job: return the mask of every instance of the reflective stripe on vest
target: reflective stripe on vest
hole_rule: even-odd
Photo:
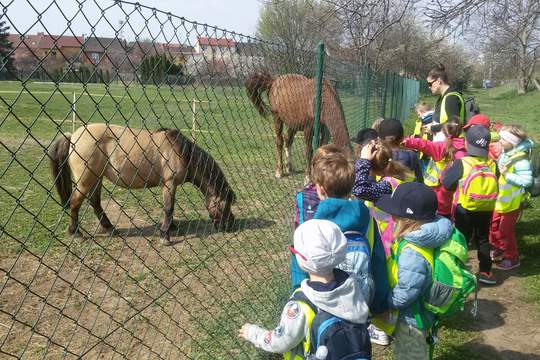
[[[464,124],[465,122],[465,104],[463,96],[458,92],[449,92],[443,96],[441,103],[439,122],[441,124],[445,124],[448,120],[448,115],[446,112],[445,106],[446,98],[449,96],[456,96],[459,98],[461,105],[460,109],[460,113],[459,115]]]
[[[305,338],[302,343],[302,347],[298,346],[287,352],[283,353],[284,360],[304,360],[306,356],[309,352],[311,343],[311,326],[316,314],[310,306],[304,302],[300,300],[294,300],[297,301],[305,315],[307,320],[307,328],[308,330]],[[295,291],[301,291],[300,289],[296,289]]]
[[[519,186],[507,182],[505,177],[501,174],[499,177],[499,192],[495,208],[498,213],[506,213],[514,211],[520,208],[521,204],[524,200],[526,193],[525,189]],[[512,161],[522,156],[523,158],[524,152],[518,152],[508,159],[507,164],[511,164],[506,171],[509,173],[514,173],[516,161]]]
[[[424,177],[424,184],[431,187],[435,187],[440,185],[440,179],[445,168],[446,168],[447,162],[445,159],[437,161],[431,159],[428,164]]]
[[[470,174],[474,168],[483,167],[488,167],[490,172],[478,172],[478,176],[482,176],[494,179],[496,184],[498,184],[496,177],[496,165],[494,161],[487,158],[480,158],[468,156],[462,158],[463,170],[463,174],[458,184],[458,187],[454,194],[454,208],[458,203],[465,209],[472,211],[493,211],[498,194],[497,190],[488,194],[482,194],[480,189],[471,189],[471,183],[473,179],[469,179]],[[472,208],[476,201],[481,208],[482,209]]]

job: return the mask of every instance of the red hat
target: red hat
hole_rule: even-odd
[[[466,129],[474,125],[480,125],[488,129],[490,128],[491,124],[490,120],[489,119],[486,115],[482,114],[477,114],[470,118],[469,122],[462,128]]]

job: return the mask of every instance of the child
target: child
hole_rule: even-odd
[[[446,168],[450,166],[455,159],[460,159],[466,154],[465,147],[465,140],[461,137],[462,127],[459,117],[455,116],[451,116],[447,122],[443,126],[442,130],[446,140],[442,142],[435,142],[418,138],[408,137],[403,141],[403,145],[408,148],[420,151],[424,154],[428,155],[431,159],[424,174],[424,183],[432,188],[436,193],[438,200],[438,214],[450,218],[451,216],[453,192],[446,190],[441,184],[441,178]]]
[[[419,138],[428,139],[428,135],[422,131],[422,127],[428,124],[432,123],[432,119],[434,112],[432,108],[428,103],[424,102],[416,103],[415,110],[417,117],[413,134],[414,137]]]
[[[329,152],[326,148],[335,145],[325,145],[316,152],[325,151],[327,155],[314,157],[312,172],[313,179],[321,202],[319,204],[314,218],[328,220],[337,224],[346,236],[348,241],[347,256],[345,262],[337,267],[355,276],[360,284],[360,288],[368,301],[372,313],[383,313],[386,309],[386,296],[389,289],[386,268],[386,258],[382,244],[374,229],[368,208],[361,201],[349,198],[354,181],[354,163],[347,158],[343,152]],[[384,332],[378,332],[374,327],[370,326],[370,335],[372,342],[382,345],[388,345],[390,340]]]
[[[239,332],[239,336],[268,352],[279,353],[291,352],[286,354],[290,359],[303,359],[310,355],[318,354],[318,349],[314,349],[315,339],[309,334],[317,332],[316,323],[314,319],[318,310],[328,313],[354,325],[355,332],[356,358],[371,359],[371,346],[369,341],[367,328],[368,306],[365,298],[359,289],[356,281],[345,272],[335,268],[345,260],[347,251],[347,240],[336,224],[329,221],[313,219],[302,224],[295,230],[293,251],[301,268],[309,274],[309,280],[303,280],[299,291],[295,291],[283,309],[279,325],[273,330],[268,330],[252,324],[244,324]],[[328,354],[340,349],[327,348]],[[348,347],[352,344],[346,343],[343,347]]]
[[[452,236],[453,228],[451,220],[436,215],[437,207],[437,198],[432,189],[424,184],[410,182],[399,185],[392,195],[384,195],[376,202],[376,206],[393,216],[396,222],[394,233],[395,239],[392,248],[392,255],[397,258],[397,271],[389,275],[392,277],[391,284],[395,284],[388,296],[388,303],[391,309],[399,309],[399,315],[394,334],[395,340],[395,353],[396,359],[428,359],[430,351],[427,339],[434,316],[431,312],[424,309],[422,301],[432,282],[432,268],[428,261],[421,253],[440,246]]]
[[[389,147],[392,151],[392,160],[400,162],[411,170],[412,170],[415,175],[415,181],[423,182],[423,176],[420,162],[417,154],[413,151],[401,149],[401,145],[404,135],[404,130],[400,121],[395,119],[386,119],[380,123],[379,130],[378,132],[381,142]]]
[[[296,193],[295,204],[295,229],[302,223],[313,218],[320,202],[320,198],[317,194],[315,184],[311,181],[300,191]],[[293,290],[299,287],[301,283],[301,281],[308,277],[307,273],[301,270],[298,265],[295,256],[291,254],[291,267],[290,271],[291,275],[291,286]],[[312,158],[312,164],[318,161],[318,159],[332,153],[342,153],[343,149],[338,146],[329,144],[325,146],[319,147]]]
[[[368,201],[367,205],[371,208],[371,214],[377,222],[379,231],[386,255],[388,256],[393,238],[392,233],[392,226],[393,222],[391,218],[388,214],[373,206],[372,202],[378,200],[383,194],[391,194],[400,183],[413,180],[413,176],[410,170],[400,163],[391,159],[392,151],[386,146],[380,143],[372,143],[365,146],[361,152],[361,157],[356,163],[356,173],[355,182],[353,188],[353,194],[359,198]],[[373,180],[373,177],[379,177],[379,181]]]
[[[479,267],[478,281],[488,285],[495,285],[496,281],[491,273],[492,263],[490,255],[489,231],[492,214],[494,209],[498,191],[497,179],[498,173],[495,162],[488,158],[488,149],[490,141],[490,132],[485,126],[475,125],[468,129],[465,135],[467,156],[454,161],[453,165],[449,168],[443,176],[442,183],[445,188],[450,191],[455,191],[453,204],[454,208],[455,225],[468,241],[474,241],[476,244]]]
[[[528,139],[523,129],[517,125],[503,126],[499,134],[503,151],[498,161],[500,174],[499,179],[499,192],[491,224],[490,241],[492,247],[491,258],[495,261],[501,261],[496,264],[497,269],[506,270],[514,269],[520,265],[515,234],[515,225],[521,213],[522,203],[526,198],[526,188],[532,185],[533,178],[531,164],[529,158],[529,152],[534,145],[532,141]]]

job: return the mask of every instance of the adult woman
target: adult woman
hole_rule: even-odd
[[[433,115],[433,121],[430,125],[426,125],[427,129],[433,133],[437,133],[442,129],[442,125],[452,116],[458,116],[465,124],[465,112],[464,99],[461,93],[449,84],[447,74],[445,68],[441,63],[429,72],[427,79],[428,86],[433,95],[439,95],[435,107],[435,111]]]

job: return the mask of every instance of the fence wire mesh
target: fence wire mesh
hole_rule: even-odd
[[[186,20],[180,16],[126,1],[21,1],[2,2],[0,21],[10,28],[7,42],[1,42],[0,123],[0,273],[0,353],[5,357],[26,358],[264,358],[264,354],[238,340],[237,331],[247,321],[271,326],[289,293],[287,245],[291,240],[294,208],[293,193],[303,185],[306,162],[304,139],[311,139],[312,133],[298,134],[292,147],[285,144],[293,166],[289,175],[275,179],[277,138],[271,116],[262,119],[244,86],[252,74],[301,74],[313,79],[315,73],[316,52],[289,49],[251,37]],[[418,95],[418,82],[391,74],[377,74],[369,69],[329,58],[323,76],[333,84],[342,103],[350,136],[378,116],[405,117]],[[298,108],[303,101],[313,107],[314,82],[293,84],[281,94],[287,106]],[[58,167],[51,177],[50,161]],[[64,193],[56,194],[55,182]]]

